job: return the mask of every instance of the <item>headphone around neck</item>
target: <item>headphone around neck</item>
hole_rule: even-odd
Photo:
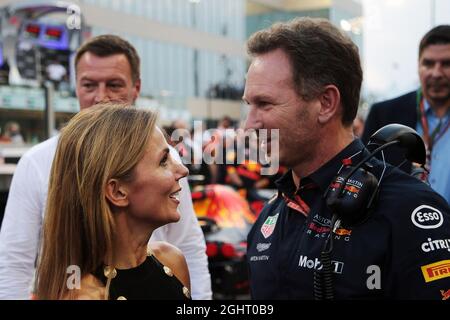
[[[365,221],[369,216],[378,192],[379,181],[372,172],[373,166],[367,161],[362,161],[354,166],[352,166],[352,158],[347,158],[342,161],[343,165],[326,191],[325,196],[327,205],[342,223],[344,226],[353,226]]]
[[[390,124],[380,129],[371,137],[368,145],[373,145],[378,146],[375,150],[366,155],[358,164],[352,166],[352,157],[343,160],[343,167],[340,169],[325,193],[326,203],[333,213],[344,225],[351,226],[361,223],[367,219],[373,207],[383,175],[378,180],[372,172],[373,167],[369,162],[376,154],[393,145],[398,145],[405,149],[405,159],[424,165],[426,156],[425,146],[421,137],[412,129],[403,125],[397,124]],[[360,152],[364,152],[365,148]]]
[[[360,152],[342,161],[342,166],[331,183],[324,195],[327,205],[332,211],[331,227],[328,236],[325,241],[320,257],[323,266],[321,270],[314,270],[314,299],[319,300],[334,300],[333,267],[332,262],[333,240],[333,234],[338,226],[352,227],[367,220],[372,212],[384,174],[384,169],[378,180],[372,172],[373,168],[369,160],[379,152],[392,145],[398,145],[404,149],[406,159],[424,166],[426,159],[426,152],[425,145],[421,137],[411,128],[398,124],[390,124],[378,130],[370,139],[368,145],[376,145],[376,149],[368,154],[363,152],[364,159],[352,167],[352,158]]]

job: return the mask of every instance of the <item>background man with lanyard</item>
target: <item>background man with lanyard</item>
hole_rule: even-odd
[[[362,139],[365,143],[375,131],[389,123],[398,123],[406,125],[416,130],[423,138],[427,146],[427,167],[430,171],[428,178],[431,187],[443,196],[450,203],[450,168],[448,161],[450,154],[450,133],[449,129],[450,123],[450,25],[441,25],[430,30],[422,39],[419,48],[419,63],[418,70],[421,86],[418,90],[390,100],[374,104],[371,109],[366,122]],[[400,164],[400,153],[392,153],[387,156],[387,161],[394,165]],[[409,163],[401,167],[408,172],[412,169]]]

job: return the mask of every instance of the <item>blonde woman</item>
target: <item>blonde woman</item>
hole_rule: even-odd
[[[164,242],[147,245],[153,230],[165,224],[178,221],[180,216],[177,210],[179,202],[177,197],[180,190],[179,180],[187,175],[188,171],[183,165],[173,161],[161,130],[155,126],[155,114],[149,111],[137,109],[128,105],[102,104],[84,110],[75,116],[62,131],[52,168],[44,227],[42,252],[37,271],[35,296],[39,299],[188,299],[190,286],[189,274],[184,257],[178,249]]]

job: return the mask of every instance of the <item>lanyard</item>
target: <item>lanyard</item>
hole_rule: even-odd
[[[306,218],[308,216],[310,212],[310,208],[308,204],[297,194],[298,190],[297,189],[296,194],[295,193],[293,199],[289,197],[285,194],[284,193],[282,194],[286,203],[288,207],[298,212],[303,214]],[[299,188],[299,190],[308,189],[312,189],[317,187],[317,185],[313,183],[309,183],[309,184],[303,186]]]
[[[287,196],[283,193],[283,196],[286,202],[288,207],[300,213],[301,213],[306,217],[308,216],[310,211],[310,207],[303,200],[300,196],[296,195],[295,194],[294,199],[292,199]]]

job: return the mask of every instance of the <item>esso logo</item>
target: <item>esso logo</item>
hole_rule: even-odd
[[[438,210],[430,206],[426,205],[421,205],[414,210],[411,216],[411,219],[414,225],[422,229],[434,229],[440,227],[443,223],[443,217],[442,213]]]

